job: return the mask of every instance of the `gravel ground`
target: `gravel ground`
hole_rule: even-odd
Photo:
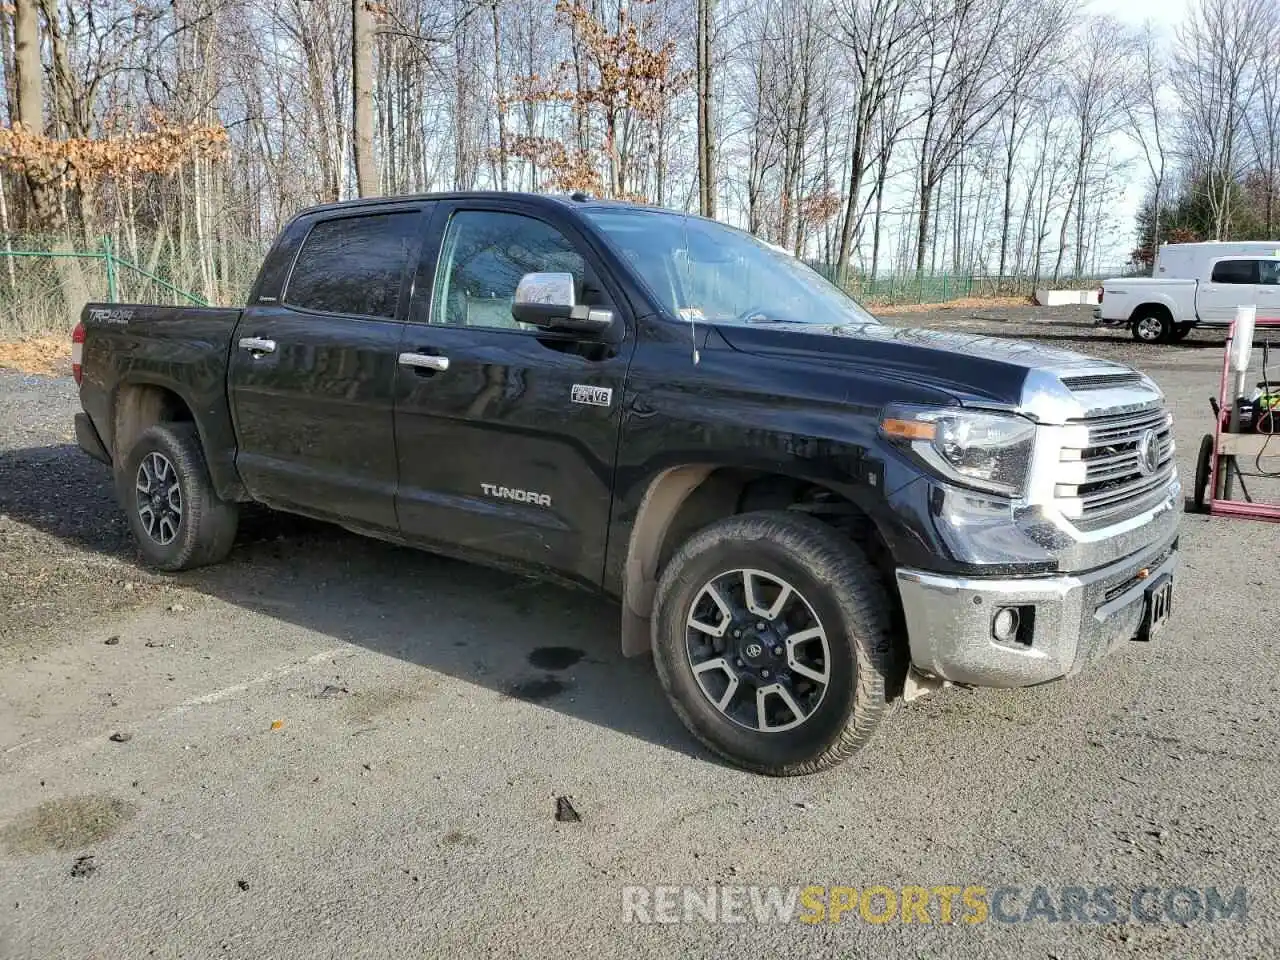
[[[70,380],[0,376],[0,957],[269,957],[586,955],[1032,957],[1273,957],[1280,934],[1272,867],[1279,854],[1274,799],[1280,793],[1277,526],[1186,516],[1175,622],[1156,645],[1133,644],[1073,681],[1022,691],[954,691],[895,710],[866,750],[831,775],[785,782],[753,777],[708,760],[669,712],[647,661],[623,661],[616,648],[616,609],[604,601],[282,517],[253,516],[227,564],[171,578],[138,567],[104,469],[75,450],[69,427],[77,400]],[[630,884],[1020,886],[1013,910],[1025,910],[1033,887],[1114,886],[1122,900],[1140,886],[1248,889],[1248,921],[977,923],[871,925],[851,913],[839,924],[622,923],[622,888]],[[1157,377],[1173,403],[1183,477],[1209,418],[1205,397],[1216,388],[1222,339],[1203,334],[1177,347],[1146,348],[1088,325],[1087,311],[1010,309],[895,316],[894,321],[1034,338],[1137,364]],[[556,820],[558,796],[568,796],[581,821]]]

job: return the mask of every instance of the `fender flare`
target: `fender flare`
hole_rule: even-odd
[[[657,585],[658,563],[665,538],[683,503],[716,468],[709,465],[693,465],[668,468],[651,481],[641,501],[629,540],[623,575],[621,641],[623,655],[627,657],[639,656],[649,651],[651,639],[651,616]]]

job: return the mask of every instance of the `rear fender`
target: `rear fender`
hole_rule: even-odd
[[[217,396],[199,393],[190,386],[167,378],[148,375],[144,373],[118,384],[112,395],[106,431],[99,425],[105,445],[111,453],[115,470],[119,470],[136,438],[152,424],[168,420],[191,420],[196,426],[212,481],[219,497],[225,500],[243,501],[249,497],[235,466],[236,447],[225,392]]]

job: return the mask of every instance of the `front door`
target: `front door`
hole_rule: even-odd
[[[618,330],[626,330],[618,296],[607,291],[589,248],[570,223],[557,223],[533,208],[518,213],[509,200],[501,205],[461,201],[440,205],[428,237],[439,237],[439,255],[419,277],[419,303],[403,335],[394,427],[399,461],[398,515],[403,536],[460,554],[482,556],[596,585],[602,572],[625,373],[633,342],[629,335],[607,344],[518,324],[510,310],[515,289],[524,273],[549,271],[573,273],[579,301],[613,310]]]
[[[394,501],[397,474],[393,412],[397,352],[409,299],[410,280],[423,231],[426,206],[419,204],[386,208],[334,210],[317,216],[299,250],[281,294],[252,304],[245,310],[235,335],[229,367],[229,389],[238,442],[237,468],[253,497],[273,507],[390,531],[397,530]]]

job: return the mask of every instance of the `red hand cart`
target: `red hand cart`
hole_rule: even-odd
[[[1211,401],[1215,417],[1215,432],[1203,436],[1198,456],[1193,501],[1196,511],[1218,516],[1239,517],[1280,522],[1280,503],[1255,502],[1245,483],[1245,477],[1280,479],[1280,472],[1268,472],[1261,469],[1262,458],[1280,457],[1280,408],[1266,407],[1262,416],[1242,431],[1241,398],[1254,338],[1251,332],[1249,348],[1241,353],[1245,363],[1232,370],[1232,348],[1241,319],[1233,319],[1228,330],[1219,394],[1216,402]],[[1269,328],[1280,330],[1280,318],[1256,318],[1254,329]],[[1241,469],[1241,461],[1255,463],[1255,472],[1248,473]],[[1235,497],[1234,492],[1237,484],[1244,499]],[[1264,377],[1268,376],[1264,359]],[[1280,381],[1273,388],[1280,391]],[[1263,389],[1271,392],[1269,385]]]

